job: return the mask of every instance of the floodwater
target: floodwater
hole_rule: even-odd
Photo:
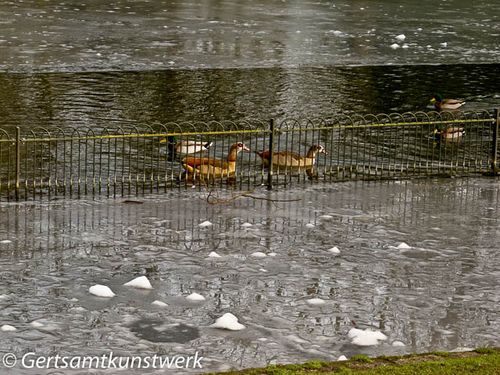
[[[1,332],[2,352],[35,352],[39,355],[100,355],[111,350],[118,355],[165,355],[202,353],[204,371],[321,359],[331,360],[360,353],[378,355],[499,345],[500,319],[498,281],[500,276],[499,223],[500,196],[497,179],[434,180],[320,185],[277,192],[253,191],[252,196],[266,200],[242,197],[217,204],[207,204],[207,192],[188,192],[162,197],[143,197],[134,203],[123,200],[28,202],[0,206],[3,224],[0,239],[10,239],[13,243],[0,245],[2,323],[17,327],[17,332]],[[368,347],[354,346],[346,335],[353,324],[363,329],[370,327],[385,333],[389,340]],[[241,331],[223,331],[208,327],[225,312],[232,312],[247,328]],[[149,291],[136,290],[122,285],[138,275],[147,275],[155,289]],[[87,289],[94,284],[107,284],[118,296],[108,299],[90,296]],[[194,291],[207,299],[197,304],[184,299]],[[305,301],[312,298],[323,298],[325,305],[311,306]],[[150,305],[155,299],[169,304],[165,307]],[[250,254],[259,251],[268,255],[260,259]],[[43,327],[32,328],[31,321],[41,322]],[[218,199],[231,198],[230,194],[221,192]],[[336,245],[339,255],[327,251]],[[207,257],[214,250],[221,258]],[[393,341],[401,341],[405,346],[392,346]],[[410,248],[397,248],[404,241]],[[213,225],[199,227],[206,220]]]
[[[499,345],[499,196],[497,179],[461,180],[441,180],[313,185],[272,192],[254,191],[257,198],[239,197],[212,206],[206,202],[207,192],[175,190],[165,195],[134,198],[141,203],[125,203],[123,199],[91,199],[9,203],[0,204],[0,323],[17,327],[17,332],[0,332],[0,354],[35,352],[39,355],[98,355],[113,351],[119,355],[193,355],[197,350],[204,355],[204,371],[302,361],[315,358],[334,360],[339,356],[391,354]],[[415,1],[174,1],[26,0],[0,2],[0,127],[90,127],[139,126],[169,122],[314,117],[328,118],[336,115],[430,110],[429,99],[435,92],[468,100],[464,110],[489,110],[500,107],[500,3],[482,0]],[[382,330],[389,338],[377,346],[361,347],[351,344],[346,332],[354,326]],[[226,311],[235,314],[247,328],[236,333],[208,327]],[[139,275],[147,275],[154,287],[152,291],[131,290],[122,284]],[[117,295],[110,300],[90,296],[87,289],[94,284],[109,285]],[[204,295],[207,301],[195,305],[184,300],[192,291]],[[326,304],[311,307],[306,300],[320,297]],[[155,299],[167,303],[166,308],[150,305]],[[250,255],[258,250],[269,255],[261,259]],[[341,252],[337,256],[327,251],[336,245]],[[33,373],[16,367],[11,374]],[[214,224],[206,228],[198,227],[205,219]],[[230,198],[229,192],[221,190],[219,198]],[[219,253],[221,258],[208,258],[210,251]],[[411,248],[396,248],[403,241]],[[405,346],[391,345],[400,340]]]

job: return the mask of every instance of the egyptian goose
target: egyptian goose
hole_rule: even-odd
[[[289,151],[274,152],[272,160],[273,167],[277,167],[287,169],[304,169],[309,177],[314,179],[317,175],[314,168],[316,164],[317,155],[321,153],[327,155],[328,153],[322,145],[312,145],[305,156],[301,156],[300,154]],[[255,153],[261,157],[263,166],[268,167],[270,162],[270,153],[268,149],[264,151],[257,152]]]
[[[213,144],[213,142],[209,142],[188,140],[184,140],[177,142],[175,136],[167,136],[169,137],[160,140],[160,143],[168,143],[167,148],[168,157],[166,158],[170,161],[176,160],[179,155],[186,155],[193,154],[205,151],[209,149]]]
[[[457,141],[461,139],[465,134],[465,130],[461,127],[457,127],[449,126],[442,130],[436,129],[434,131],[434,138],[438,141]]]
[[[243,142],[237,142],[231,146],[226,160],[207,157],[185,157],[181,160],[182,166],[186,173],[188,178],[193,178],[197,175],[202,179],[227,177],[234,178],[236,167],[237,156],[240,151],[251,151]]]
[[[440,94],[436,94],[430,101],[434,106],[437,111],[446,110],[455,110],[459,108],[465,104],[465,101],[456,99],[443,99],[441,95]]]

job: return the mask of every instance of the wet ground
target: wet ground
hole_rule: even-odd
[[[498,214],[500,198],[497,179],[463,180],[440,180],[364,183],[340,183],[277,192],[255,191],[252,198],[240,197],[230,202],[213,205],[206,203],[207,193],[191,192],[139,199],[140,203],[126,202],[122,199],[93,201],[55,201],[48,203],[3,204],[0,208],[3,223],[0,239],[13,242],[0,244],[2,324],[14,325],[19,331],[2,333],[2,352],[34,350],[37,354],[98,354],[108,350],[125,355],[204,353],[204,370],[220,370],[321,358],[329,360],[361,353],[376,355],[499,345],[498,334],[500,327],[498,280],[500,273]],[[347,333],[354,323],[360,328],[372,327],[385,333],[389,339],[377,346],[363,347],[352,345]],[[247,328],[239,332],[221,331],[208,326],[225,312],[234,313]],[[121,285],[139,275],[147,275],[155,289],[149,291],[131,289]],[[118,295],[110,300],[91,296],[87,289],[94,284],[106,284]],[[197,304],[184,299],[194,291],[207,299]],[[310,298],[322,298],[326,304],[314,306],[306,303]],[[150,305],[155,299],[169,304],[165,307]],[[219,192],[219,198],[231,198],[230,192]],[[264,252],[267,257],[255,258],[253,252]],[[38,328],[30,326],[32,320],[44,324]],[[213,224],[205,228],[198,225],[206,220]],[[336,245],[339,255],[327,251]],[[214,250],[221,258],[207,257]],[[401,341],[405,346],[392,346],[393,341]],[[410,248],[397,248],[404,241]],[[280,198],[289,202],[272,202]]]

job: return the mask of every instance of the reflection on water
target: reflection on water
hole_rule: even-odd
[[[20,74],[0,74],[0,126],[20,126],[24,128],[62,126],[87,126],[93,128],[133,125],[140,126],[171,122],[225,120],[240,122],[257,118],[264,121],[274,118],[294,117],[303,118],[329,117],[340,114],[356,114],[416,111],[429,111],[429,99],[437,89],[442,95],[464,98],[468,101],[464,109],[472,111],[490,110],[500,106],[500,93],[497,83],[498,65],[448,65],[444,66],[411,66],[312,68],[288,69],[279,68],[263,69],[133,72],[87,73],[65,74],[61,73],[28,75]]]
[[[35,0],[5,1],[0,3],[0,45],[2,49],[0,69],[14,71],[54,71],[185,69],[213,67],[222,68],[244,67],[348,65],[446,63],[481,63],[498,62],[500,54],[498,47],[500,4],[485,0],[460,0],[437,2],[433,0],[409,1],[380,0],[374,1],[357,0],[321,1],[216,1],[210,0],[198,1],[118,0],[110,3],[97,0],[76,1],[46,0],[42,3]],[[395,37],[403,33],[407,37],[401,41]],[[395,43],[399,48],[390,48]]]
[[[4,322],[18,327],[18,331],[2,338],[4,351],[25,351],[29,348],[41,354],[52,351],[79,354],[84,341],[89,355],[107,349],[124,354],[187,353],[202,350],[206,369],[258,366],[268,363],[300,361],[314,358],[335,359],[341,354],[367,353],[371,355],[498,345],[498,305],[500,298],[496,286],[500,272],[498,218],[500,199],[496,180],[468,180],[464,179],[377,183],[348,183],[271,193],[263,191],[254,194],[270,198],[301,198],[298,202],[280,203],[242,198],[225,205],[207,205],[205,193],[195,192],[143,199],[142,205],[115,200],[9,204],[0,206],[4,224],[0,230],[0,238],[14,241],[0,244],[0,264],[3,282],[0,291]],[[382,330],[389,336],[388,342],[376,347],[363,348],[350,345],[347,335],[353,320],[362,328],[370,326]],[[224,312],[233,312],[248,329],[238,332],[223,332],[207,327]],[[122,284],[141,274],[147,275],[156,289],[144,292],[126,289]],[[86,290],[95,283],[109,285],[118,295],[109,301],[91,297]],[[207,297],[207,302],[194,305],[183,298],[194,291]],[[308,306],[304,300],[315,297],[327,300],[325,306]],[[258,259],[249,255],[256,251],[277,255]],[[36,330],[27,323],[39,319],[45,326]],[[169,304],[163,309],[150,304],[157,299]],[[327,251],[335,245],[342,251],[336,257]],[[214,225],[201,229],[198,224],[208,219]],[[407,344],[404,348],[390,346],[397,339]],[[190,340],[184,343],[177,335],[186,331]],[[396,249],[400,241],[408,243],[411,249]],[[207,258],[211,251],[217,252],[222,258]]]

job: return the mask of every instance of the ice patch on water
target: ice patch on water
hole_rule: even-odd
[[[213,225],[210,221],[206,220],[208,221],[204,221],[198,225],[200,228],[204,228],[209,227]]]
[[[17,330],[17,328],[15,328],[15,327],[11,325],[5,324],[0,327],[0,330],[6,332],[12,332]]]
[[[205,301],[205,297],[197,293],[192,293],[185,298],[190,301],[195,302]]]
[[[153,289],[153,288],[150,282],[146,276],[140,276],[122,285],[141,289]]]
[[[168,306],[167,303],[157,300],[156,300],[151,303],[151,304],[159,307],[164,307]]]
[[[115,296],[115,295],[110,288],[104,285],[97,284],[92,286],[89,289],[89,293],[96,296],[106,298],[110,298]]]
[[[217,258],[221,258],[221,256],[217,253],[213,251],[209,253],[208,257]]]
[[[237,317],[230,313],[225,313],[222,317],[218,318],[210,327],[216,328],[236,331],[245,329],[244,325],[239,323]]]
[[[381,341],[387,340],[387,336],[381,332],[372,330],[368,328],[364,330],[359,329],[355,328],[351,328],[347,335],[351,339],[351,343],[355,345],[362,346],[370,346],[377,345]]]
[[[333,254],[340,254],[340,249],[339,251],[338,247],[335,246],[335,247],[328,249],[328,253],[329,252]]]
[[[257,251],[259,252],[255,252],[251,254],[250,255],[254,257],[261,258],[268,256],[265,253],[261,252]]]
[[[307,304],[312,305],[324,305],[326,303],[325,300],[318,298],[314,298],[306,300]]]
[[[396,340],[396,342],[395,340],[392,344],[392,346],[397,347],[403,347],[406,345],[401,341]]]

